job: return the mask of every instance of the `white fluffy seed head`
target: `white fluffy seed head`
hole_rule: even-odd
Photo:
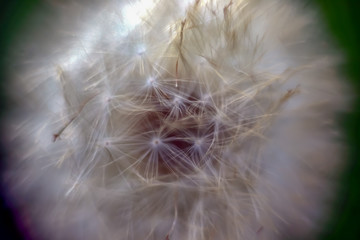
[[[218,0],[193,0],[109,1],[76,2],[66,4],[56,11],[53,24],[31,36],[25,34],[24,41],[14,47],[16,67],[12,74],[15,83],[12,89],[19,106],[8,120],[15,123],[9,133],[19,148],[14,153],[15,162],[11,163],[7,173],[8,183],[19,208],[29,220],[29,231],[34,239],[185,239],[189,240],[218,239],[282,239],[286,237],[300,237],[315,238],[327,210],[325,202],[330,199],[335,171],[340,165],[341,148],[334,121],[336,112],[343,108],[345,91],[336,72],[338,59],[331,55],[318,30],[314,16],[296,10],[298,6],[287,1],[243,0],[222,1]],[[41,39],[46,31],[47,39]]]

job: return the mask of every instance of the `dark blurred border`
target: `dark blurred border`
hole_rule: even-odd
[[[41,0],[0,0],[0,239],[9,240],[25,239],[29,240],[25,233],[21,223],[19,221],[19,216],[16,211],[10,198],[5,194],[6,190],[3,180],[3,174],[6,162],[3,159],[9,159],[9,154],[8,149],[5,148],[5,140],[8,136],[1,136],[5,127],[3,123],[3,118],[12,104],[7,96],[6,86],[8,82],[5,71],[8,62],[7,55],[9,48],[16,34],[21,28],[21,26],[25,23],[27,18],[39,3]]]
[[[348,78],[356,97],[350,112],[341,116],[340,121],[346,136],[346,140],[350,150],[348,154],[348,168],[341,178],[342,183],[338,195],[339,197],[336,203],[332,217],[324,231],[321,239],[326,240],[336,240],[340,239],[349,240],[356,240],[360,239],[360,97],[360,0],[314,0],[309,2],[314,3],[318,7],[330,33],[334,36],[334,41],[345,55],[347,60],[342,67],[342,71]],[[43,0],[0,0],[0,121],[12,104],[6,96],[7,92],[6,89],[7,79],[5,79],[5,69],[7,65],[7,51],[17,32],[19,32],[31,14],[41,2]],[[0,185],[0,239],[26,239],[20,235],[21,226],[16,225],[16,213],[8,199],[5,198],[2,177],[2,172],[4,168],[4,161],[0,161],[0,172],[1,176]],[[4,137],[0,135],[0,160],[5,159],[8,153],[3,144]],[[7,126],[0,125],[0,130]]]

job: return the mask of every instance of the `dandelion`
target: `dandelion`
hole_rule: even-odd
[[[18,67],[12,74],[15,82],[13,95],[20,105],[9,118],[14,127],[8,132],[21,147],[14,154],[16,161],[10,164],[7,174],[8,184],[19,209],[28,213],[30,234],[33,239],[185,239],[189,240],[216,239],[279,239],[299,237],[314,238],[320,230],[328,209],[325,202],[331,200],[337,168],[341,165],[342,152],[334,117],[345,106],[344,89],[335,70],[339,61],[320,40],[315,17],[297,10],[301,7],[287,1],[240,0],[148,1],[95,1],[89,5],[77,0],[59,9],[50,32],[56,39],[42,39],[39,43],[45,43],[35,55],[25,52],[34,49],[36,36],[26,36],[28,41],[16,45],[14,59]],[[20,47],[26,50],[22,56],[15,56]]]

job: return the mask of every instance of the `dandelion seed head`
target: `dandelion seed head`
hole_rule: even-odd
[[[85,6],[80,0],[61,11],[47,34],[55,36],[50,39],[41,39],[46,43],[43,48],[33,46],[37,41],[26,41],[19,44],[25,49],[40,49],[36,57],[30,50],[19,57],[14,57],[17,68],[11,71],[15,83],[12,87],[15,101],[19,106],[9,118],[12,126],[8,133],[13,139],[11,145],[19,146],[9,170],[9,180],[14,186],[11,191],[19,206],[24,206],[29,213],[35,238],[44,239],[132,239],[179,239],[194,240],[217,239],[260,239],[273,240],[288,237],[316,236],[327,210],[324,201],[331,199],[332,179],[341,165],[342,149],[336,134],[335,114],[346,105],[345,90],[336,71],[338,58],[321,44],[316,33],[318,28],[312,15],[295,10],[300,6],[284,0],[264,1],[237,0],[225,1],[212,0],[131,1],[97,1]],[[293,234],[295,228],[303,230]]]

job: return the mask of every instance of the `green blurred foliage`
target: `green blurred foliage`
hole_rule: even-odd
[[[341,189],[338,194],[339,197],[331,220],[323,235],[323,240],[354,239],[360,239],[360,228],[359,224],[360,210],[360,123],[360,30],[360,0],[316,0],[323,17],[338,46],[345,55],[346,61],[342,68],[343,72],[348,78],[350,84],[355,95],[351,111],[343,116],[340,121],[346,135],[346,140],[349,148],[348,157],[348,167],[342,177]]]
[[[349,163],[347,170],[341,179],[342,183],[338,195],[339,197],[336,203],[332,217],[322,235],[322,239],[327,240],[351,240],[360,239],[360,227],[358,221],[360,217],[360,124],[360,19],[360,0],[313,0],[318,7],[323,18],[328,28],[339,48],[345,55],[347,60],[342,67],[342,71],[348,78],[355,96],[350,112],[343,115],[340,121],[346,134],[346,139],[349,149],[347,158]],[[29,16],[40,3],[41,5],[41,0],[2,0],[0,3],[0,112],[1,116],[6,113],[9,103],[6,97],[6,88],[5,69],[8,62],[6,56],[10,45],[17,33],[26,22]],[[13,236],[8,232],[6,236]]]

